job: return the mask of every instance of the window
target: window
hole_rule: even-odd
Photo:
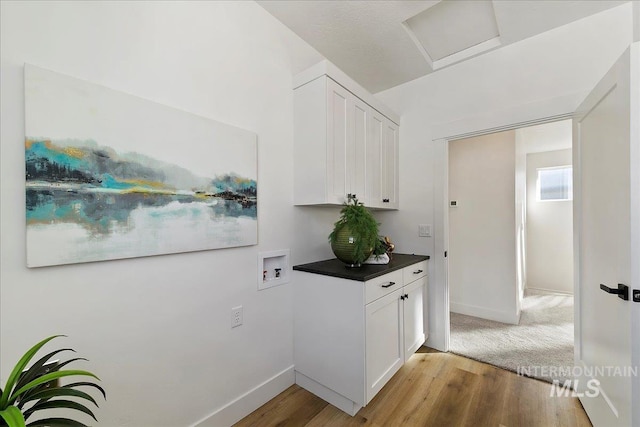
[[[537,169],[537,201],[551,201],[572,200],[572,166],[559,166],[561,167],[543,168]]]

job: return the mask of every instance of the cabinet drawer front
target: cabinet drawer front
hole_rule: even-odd
[[[365,300],[367,304],[377,299],[398,289],[402,288],[403,284],[403,270],[399,270],[370,280],[365,283]]]
[[[404,284],[408,284],[427,275],[427,262],[426,260],[419,263],[414,264],[403,269],[403,276]]]

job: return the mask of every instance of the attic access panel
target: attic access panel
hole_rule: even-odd
[[[500,45],[500,36],[492,1],[488,0],[477,0],[473,1],[442,1],[405,21],[404,26],[429,64],[434,70],[450,64],[486,51]]]

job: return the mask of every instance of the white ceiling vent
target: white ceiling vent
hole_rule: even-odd
[[[403,25],[433,70],[441,68],[490,50],[501,45],[499,29],[497,25],[492,0],[444,0],[403,22]]]

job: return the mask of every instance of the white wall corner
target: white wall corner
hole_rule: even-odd
[[[451,301],[450,304],[450,311],[456,313],[486,319],[503,323],[518,325],[519,324],[520,314],[518,310],[508,311],[500,311],[472,305],[458,303]]]
[[[211,414],[193,424],[191,427],[211,427],[230,426],[237,422],[294,384],[295,380],[294,366],[292,365],[215,411]]]
[[[633,42],[637,42],[640,41],[640,0],[633,0],[632,3],[633,25]]]

